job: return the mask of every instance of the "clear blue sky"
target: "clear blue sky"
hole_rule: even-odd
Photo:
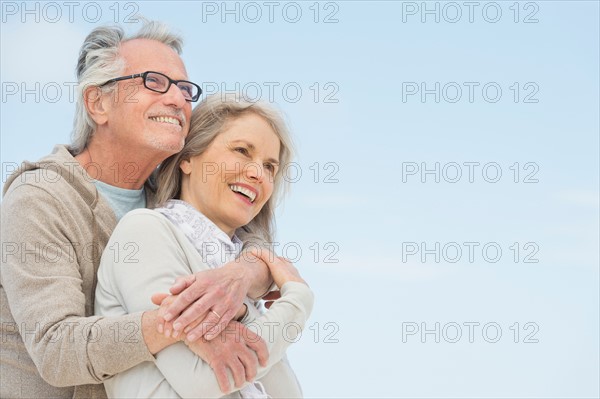
[[[471,7],[463,2],[201,2],[177,2],[79,3],[71,8],[63,3],[33,3],[2,2],[1,61],[2,96],[0,125],[3,182],[13,166],[24,159],[35,160],[69,138],[75,104],[70,97],[78,48],[89,31],[99,24],[119,21],[131,32],[137,27],[125,19],[134,11],[168,23],[185,37],[184,57],[190,78],[210,92],[235,89],[277,104],[286,114],[298,144],[299,158],[289,173],[293,191],[279,210],[278,237],[283,255],[294,258],[316,293],[316,307],[302,338],[289,352],[307,397],[599,397],[599,2],[593,1],[479,2]]]

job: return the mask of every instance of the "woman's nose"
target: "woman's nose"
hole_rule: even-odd
[[[261,164],[260,164],[256,162],[251,162],[247,164],[245,168],[246,172],[246,176],[250,179],[258,181],[260,183],[263,181],[264,177],[264,170]]]

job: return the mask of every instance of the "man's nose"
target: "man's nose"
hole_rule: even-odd
[[[176,84],[171,84],[167,92],[163,94],[165,103],[167,105],[174,106],[181,109],[187,104],[187,102],[180,88]]]

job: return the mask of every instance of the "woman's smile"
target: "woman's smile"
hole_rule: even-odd
[[[180,167],[184,174],[181,199],[191,204],[212,221],[227,234],[232,236],[235,230],[249,223],[260,211],[272,195],[274,187],[274,177],[279,162],[280,140],[267,121],[257,114],[246,114],[229,121],[223,131],[219,134],[202,154],[181,162]]]

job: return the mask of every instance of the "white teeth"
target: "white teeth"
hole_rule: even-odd
[[[149,118],[158,122],[174,124],[179,126],[180,124],[178,119],[170,117],[161,116],[157,116],[155,117],[151,117]]]
[[[244,187],[243,187],[236,185],[230,185],[230,189],[235,192],[238,192],[246,196],[250,199],[251,202],[255,202],[254,201],[256,197],[256,193]]]

